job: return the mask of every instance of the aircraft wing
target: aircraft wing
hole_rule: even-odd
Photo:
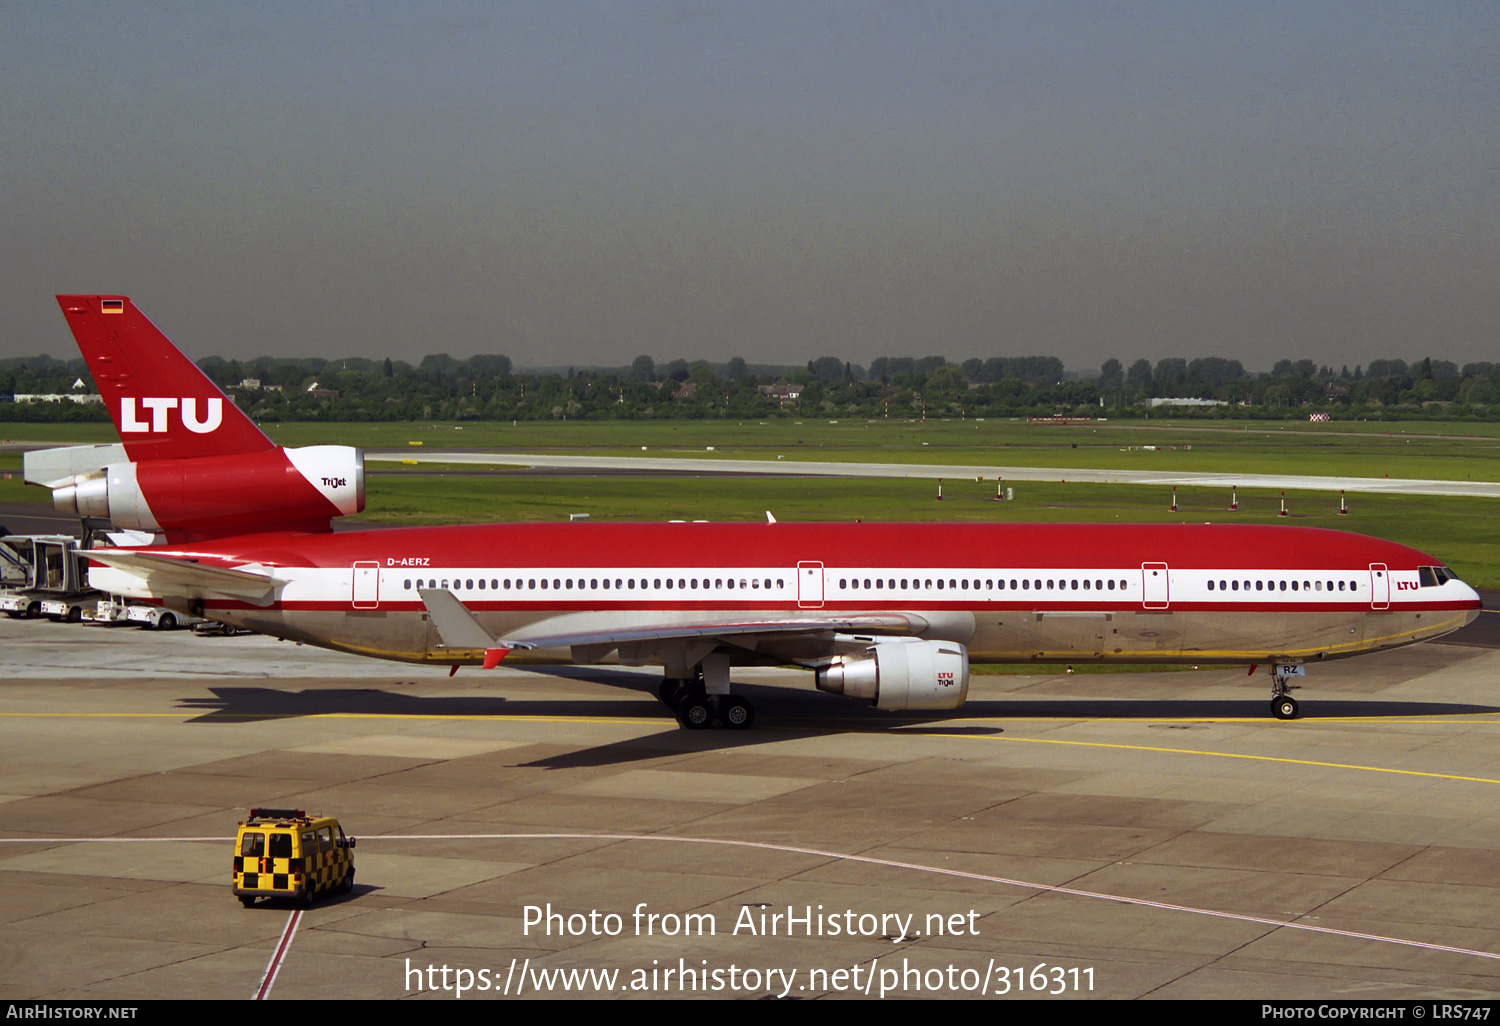
[[[232,568],[206,564],[184,557],[129,550],[94,550],[86,552],[88,559],[142,579],[152,594],[173,593],[189,598],[219,597],[248,602],[261,607],[272,603],[277,582],[267,568],[252,564]]]
[[[452,592],[444,589],[417,589],[446,647],[487,650],[486,667],[491,667],[512,649],[609,646],[645,641],[744,636],[868,632],[914,634],[928,627],[927,621],[914,613],[886,612],[843,616],[810,615],[798,617],[697,617],[687,620],[642,621],[637,619],[611,624],[597,613],[580,617],[565,615],[531,625],[501,639],[491,634]]]

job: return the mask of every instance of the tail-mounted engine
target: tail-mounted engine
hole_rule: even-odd
[[[108,521],[121,530],[187,532],[196,537],[226,533],[246,533],[325,524],[331,518],[361,512],[365,502],[363,450],[346,446],[313,446],[300,448],[278,448],[244,454],[119,462],[62,481],[48,481],[57,510]]]
[[[890,711],[915,710],[951,710],[960,707],[967,698],[969,675],[967,650],[962,644],[946,641],[907,641],[893,640],[874,643],[862,653],[838,657],[832,664],[817,670],[816,687],[826,692],[869,701],[877,708]]]

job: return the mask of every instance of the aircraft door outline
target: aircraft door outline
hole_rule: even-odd
[[[824,604],[824,565],[818,561],[800,561],[797,567],[797,592],[799,608],[822,608]]]
[[[1390,608],[1390,596],[1391,590],[1389,573],[1387,565],[1383,563],[1373,563],[1369,566],[1371,578],[1371,609],[1384,610]]]
[[[1168,564],[1157,562],[1142,563],[1143,599],[1143,607],[1147,609],[1169,609],[1170,596]]]
[[[379,595],[379,561],[355,561],[352,566],[352,607],[356,609],[373,609],[378,607]]]

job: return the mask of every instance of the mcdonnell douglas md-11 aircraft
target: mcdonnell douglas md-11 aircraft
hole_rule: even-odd
[[[817,688],[892,710],[954,710],[966,701],[970,662],[1251,664],[1268,666],[1276,717],[1299,714],[1288,684],[1310,663],[1401,646],[1447,634],[1477,617],[1480,597],[1431,556],[1399,544],[1342,532],[1281,526],[784,523],[570,523],[432,527],[332,532],[331,519],[364,509],[363,454],[345,446],[277,447],[124,296],[57,297],[123,443],[28,452],[25,478],[52,489],[56,507],[139,534],[141,545],[91,549],[90,583],[100,589],[286,639],[387,659],[491,668],[501,662],[661,665],[661,695],[687,727],[749,727],[754,709],[730,690],[733,666],[794,664],[814,671]]]

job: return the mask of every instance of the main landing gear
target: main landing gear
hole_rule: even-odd
[[[701,679],[688,680],[664,678],[659,687],[658,694],[663,703],[674,710],[681,724],[687,729],[705,729],[717,722],[728,729],[741,730],[748,729],[754,722],[754,710],[752,705],[742,697],[731,695],[708,695]]]
[[[1290,679],[1305,676],[1305,668],[1300,664],[1274,664],[1270,667],[1273,683],[1273,696],[1271,702],[1271,712],[1277,719],[1290,720],[1298,717],[1300,710],[1298,702],[1288,694],[1297,686],[1289,684]]]

